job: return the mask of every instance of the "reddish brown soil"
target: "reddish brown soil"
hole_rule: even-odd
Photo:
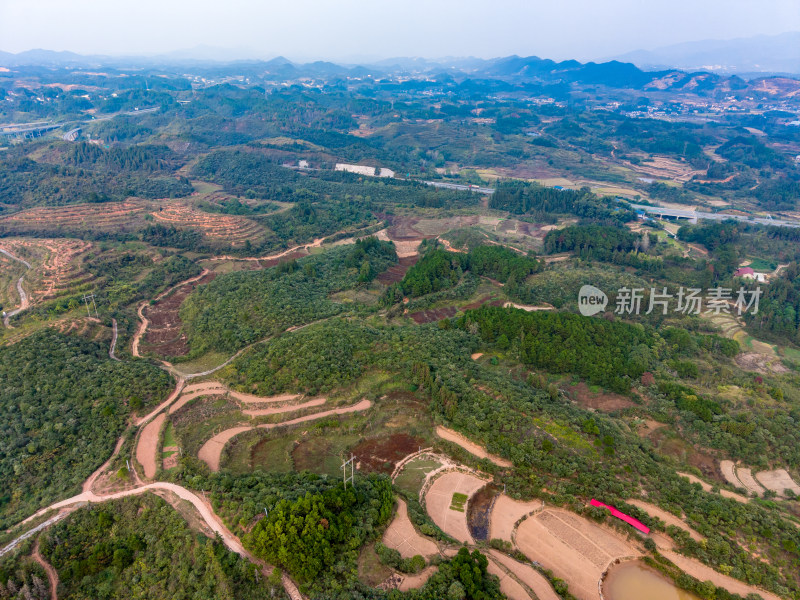
[[[105,231],[109,230],[126,232],[135,231],[145,224],[144,215],[152,203],[141,200],[127,200],[123,202],[113,202],[97,204],[78,204],[69,206],[49,207],[39,207],[22,211],[0,219],[0,226],[14,229],[16,231],[34,231],[44,229],[48,230],[78,228]]]
[[[473,310],[479,308],[487,303],[491,306],[503,306],[504,302],[503,300],[495,299],[495,296],[487,296],[474,302],[463,306],[461,310]]]
[[[457,308],[452,306],[435,309],[430,309],[409,314],[408,316],[418,324],[434,322],[447,318],[453,317],[457,312]]]
[[[419,256],[410,256],[406,257],[400,258],[398,263],[377,276],[377,281],[382,284],[388,285],[402,280],[409,268],[418,262]]]
[[[92,243],[70,239],[39,239],[27,238],[17,240],[11,239],[4,240],[4,246],[18,256],[33,255],[41,259],[41,264],[34,264],[35,276],[26,278],[26,287],[30,288],[30,303],[35,305],[42,301],[57,297],[69,292],[71,288],[89,282],[94,276],[82,270],[81,257],[92,248]]]
[[[398,462],[410,454],[418,451],[426,443],[421,438],[417,438],[404,433],[398,433],[386,438],[372,438],[362,441],[351,451],[360,464],[359,469],[390,474]]]
[[[718,461],[710,455],[696,449],[695,451],[690,453],[688,460],[689,464],[699,469],[705,475],[710,476],[718,473]],[[717,475],[718,478],[722,478]]]
[[[709,450],[694,446],[682,439],[674,439],[670,437],[671,428],[667,426],[661,426],[653,431],[647,436],[659,453],[673,457],[699,469],[706,478],[722,482],[726,482],[718,467],[719,461],[713,457]]]
[[[541,225],[537,224],[532,224],[523,222],[519,222],[517,226],[517,231],[527,236],[543,238],[547,232],[542,230]]]
[[[153,305],[147,306],[144,311],[149,323],[142,344],[142,352],[150,352],[162,356],[170,357],[186,355],[189,351],[188,342],[186,337],[182,330],[182,323],[179,317],[179,310],[182,303],[185,299],[197,286],[209,283],[215,278],[216,273],[210,272],[199,280],[179,287],[167,296],[159,300]]]
[[[258,262],[261,267],[266,268],[272,267],[282,263],[304,257],[309,255],[309,251],[303,247],[278,258],[260,259]]]
[[[621,409],[637,406],[632,400],[621,395],[605,391],[596,393],[592,392],[586,383],[582,382],[574,386],[570,385],[566,386],[567,390],[574,399],[582,406],[606,412],[613,412]]]
[[[422,233],[415,229],[414,226],[420,219],[413,217],[387,217],[386,219],[389,224],[388,235],[392,240],[413,239],[417,239],[425,237]]]

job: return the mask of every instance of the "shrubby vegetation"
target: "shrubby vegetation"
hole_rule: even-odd
[[[363,374],[363,370],[375,362],[375,357],[370,355],[376,342],[381,337],[379,330],[365,326],[358,326],[335,319],[319,327],[309,327],[289,335],[284,335],[254,347],[236,360],[231,367],[226,368],[221,374],[229,383],[242,389],[254,391],[259,395],[267,396],[286,391],[302,392],[314,395],[328,392],[352,382]]]
[[[124,429],[131,413],[165,397],[171,383],[170,377],[163,371],[145,362],[119,362],[108,359],[108,347],[47,329],[0,350],[0,478],[4,483],[0,497],[0,527],[6,527],[62,496],[77,491],[81,483],[110,455],[116,440]]]
[[[478,204],[479,195],[467,192],[459,192],[427,186],[417,183],[357,176],[343,172],[324,172],[314,175],[299,174],[276,164],[263,155],[255,152],[229,151],[225,150],[212,153],[200,160],[195,168],[196,176],[222,184],[227,191],[241,195],[253,194],[270,200],[287,201],[291,202],[309,198],[321,200],[327,197],[338,199],[350,199],[365,207],[384,207],[388,204],[435,208],[452,208],[458,206],[473,206]]]
[[[256,272],[239,272],[222,275],[190,296],[181,307],[181,318],[186,325],[193,354],[198,354],[210,349],[226,351],[236,350],[261,338],[284,331],[289,326],[300,325],[339,314],[347,310],[346,306],[332,302],[328,297],[331,293],[361,285],[374,274],[382,272],[398,259],[392,244],[387,242],[366,242],[358,245],[335,248],[320,255],[308,257]]]
[[[103,279],[103,284],[98,286],[97,301],[114,309],[127,306],[139,300],[150,299],[156,296],[159,292],[200,273],[202,269],[194,262],[179,254],[170,255],[156,262],[147,254],[134,252],[115,253],[106,256],[102,254],[86,262],[86,269],[97,277]]]
[[[275,349],[254,348],[233,363],[228,381],[245,389],[301,391],[309,357],[302,349],[308,343],[320,357],[312,365],[344,386],[374,369],[395,374],[418,385],[418,393],[430,398],[433,414],[515,464],[513,473],[499,476],[511,494],[545,497],[551,502],[580,508],[589,497],[601,497],[620,506],[643,486],[654,502],[681,507],[710,543],[702,549],[681,538],[680,546],[711,565],[730,564],[733,576],[770,588],[779,585],[800,585],[783,576],[775,566],[753,569],[749,551],[739,545],[740,536],[758,535],[770,549],[771,563],[800,560],[792,544],[800,543],[796,528],[783,519],[776,507],[759,503],[743,504],[704,492],[675,475],[675,465],[613,418],[565,401],[556,387],[541,380],[532,363],[509,371],[508,365],[519,365],[520,348],[532,348],[527,355],[570,373],[586,373],[628,387],[639,385],[629,377],[613,378],[615,368],[634,376],[645,366],[657,375],[657,382],[647,390],[653,401],[638,414],[657,414],[660,420],[679,423],[687,439],[757,465],[758,456],[777,456],[788,465],[800,464],[800,458],[789,441],[798,438],[789,412],[780,418],[773,412],[741,408],[699,392],[670,375],[672,361],[717,361],[724,368],[735,348],[730,340],[694,334],[674,328],[657,332],[647,327],[560,314],[530,313],[507,309],[485,308],[466,313],[463,330],[449,322],[413,327],[370,327],[354,322],[332,320],[268,343]],[[259,488],[268,476],[256,474],[239,480],[221,473],[210,480],[186,473],[189,484],[215,490],[215,506],[231,513],[231,520],[244,526],[259,513]],[[497,369],[470,361],[470,353],[488,347],[509,361]],[[751,376],[726,374],[726,383],[742,386],[753,385]],[[587,340],[587,350],[575,349],[561,337],[566,334]],[[278,483],[267,485],[268,507],[282,496]],[[774,533],[770,539],[760,535],[766,526]],[[597,368],[612,363],[619,367],[607,367],[610,377]],[[481,325],[489,332],[485,342],[481,337]],[[753,423],[745,437],[741,426]],[[226,488],[241,490],[231,497]],[[471,334],[470,317],[477,326]],[[269,370],[259,370],[268,359]],[[598,351],[588,342],[597,340]]]
[[[41,566],[31,557],[25,557],[21,555],[23,550],[21,549],[0,559],[0,597],[4,600],[47,600],[51,598],[46,574]]]
[[[393,513],[394,499],[388,480],[381,476],[358,476],[355,486],[344,490],[340,481],[307,473],[267,474],[260,471],[238,477],[228,473],[210,474],[193,459],[184,459],[180,477],[189,485],[207,490],[215,510],[234,532],[253,531],[244,535],[247,546],[261,556],[269,556],[277,563],[283,565],[302,581],[312,598],[325,600],[439,600],[457,582],[456,590],[463,586],[474,595],[460,598],[500,599],[497,579],[486,574],[485,558],[476,552],[440,563],[439,570],[421,590],[404,593],[396,591],[387,592],[366,587],[357,580],[357,555],[362,544],[378,535]],[[301,556],[309,556],[309,561],[300,561]],[[270,516],[263,516],[265,507]]]

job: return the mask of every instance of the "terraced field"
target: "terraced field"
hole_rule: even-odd
[[[66,294],[79,287],[91,282],[93,276],[82,268],[82,258],[92,249],[92,243],[74,239],[46,239],[23,238],[3,240],[3,246],[18,256],[26,258],[33,268],[25,277],[26,288],[29,292],[29,300],[32,305]]]
[[[136,199],[130,199],[120,202],[113,202],[94,204],[79,204],[61,207],[39,207],[19,212],[0,219],[0,231],[25,233],[30,232],[59,230],[64,231],[82,231],[89,230],[125,233],[139,230],[147,224],[145,217],[148,211],[152,210],[153,202]]]
[[[266,231],[261,225],[246,217],[204,212],[187,203],[179,202],[174,202],[150,213],[156,221],[164,225],[193,230],[200,232],[207,240],[214,242],[223,242],[234,247],[241,246],[248,240],[253,241],[261,238]]]

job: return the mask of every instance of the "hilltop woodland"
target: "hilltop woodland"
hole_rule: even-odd
[[[524,282],[528,276],[540,270],[542,265],[532,256],[522,256],[516,252],[500,246],[478,246],[464,254],[449,252],[436,248],[431,249],[416,264],[412,266],[400,282],[389,286],[380,301],[387,306],[401,302],[405,296],[415,298],[447,290],[459,283],[466,273],[470,275],[487,277],[507,286],[506,293],[513,296],[516,292],[518,286]]]
[[[309,323],[348,311],[359,310],[358,304],[351,308],[329,300],[332,293],[366,284],[398,260],[392,243],[381,242],[373,237],[352,245],[333,249],[323,254],[284,263],[275,268],[252,272],[237,272],[220,276],[187,299],[181,309],[181,318],[186,324],[193,355],[201,354],[209,349],[234,351],[269,335],[274,335],[290,327]]]

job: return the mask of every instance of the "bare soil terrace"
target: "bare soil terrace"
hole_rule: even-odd
[[[15,231],[25,232],[59,230],[68,231],[85,230],[127,232],[137,231],[147,224],[145,216],[154,204],[150,201],[135,199],[129,199],[124,201],[95,204],[79,204],[60,207],[39,207],[26,210],[0,218],[0,227]]]
[[[191,229],[199,232],[208,240],[214,242],[224,242],[234,247],[242,247],[247,240],[255,240],[262,236],[265,231],[261,225],[254,221],[245,217],[204,212],[187,203],[174,201],[168,205],[150,213],[160,223],[178,228]]]

